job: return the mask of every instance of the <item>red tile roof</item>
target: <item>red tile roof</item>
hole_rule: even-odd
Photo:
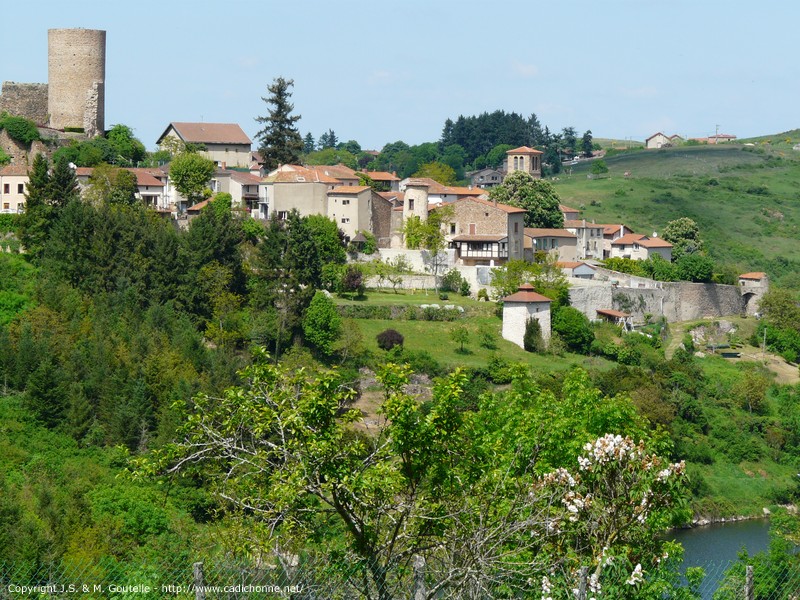
[[[341,184],[340,180],[326,175],[311,169],[296,165],[283,165],[267,175],[262,181],[269,183],[312,183]]]
[[[366,190],[370,190],[369,186],[338,186],[328,191],[328,195],[356,195]]]
[[[510,155],[515,154],[543,154],[543,152],[526,146],[521,147],[506,151],[506,154]]]
[[[581,266],[585,266],[594,270],[596,268],[591,265],[587,263],[579,261],[556,261],[555,266],[562,268],[574,269]]]
[[[378,171],[364,171],[363,173],[368,176],[374,181],[400,181],[400,180],[395,173],[384,172]]]
[[[359,178],[358,173],[341,163],[336,165],[323,165],[305,166],[309,169],[328,177],[333,177],[339,179],[353,179],[358,180]]]
[[[155,143],[160,143],[166,135],[170,128],[174,129],[181,139],[186,143],[209,144],[243,144],[250,145],[251,141],[238,124],[224,123],[207,123],[171,122]]]
[[[518,302],[522,303],[541,302],[552,302],[552,300],[542,295],[535,292],[533,286],[527,283],[519,286],[519,291],[502,299],[505,302]]]
[[[739,275],[739,279],[755,280],[757,281],[766,278],[766,273],[762,272],[752,272]]]
[[[637,243],[646,248],[667,247],[672,248],[672,244],[660,238],[653,238],[640,234],[631,233],[623,236],[612,242],[612,245],[630,245]]]
[[[581,211],[578,209],[572,208],[562,204],[559,204],[559,210],[563,213],[578,213]]]
[[[232,180],[243,185],[258,185],[261,181],[261,177],[248,172],[232,171],[230,175]]]
[[[28,167],[24,165],[16,164],[9,164],[4,167],[0,168],[0,175],[5,176],[28,176]]]

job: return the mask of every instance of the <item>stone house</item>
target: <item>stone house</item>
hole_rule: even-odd
[[[671,261],[672,244],[660,238],[652,237],[640,234],[627,234],[612,242],[611,258],[629,258],[635,260],[646,260],[654,255],[658,255],[665,260]]]
[[[518,291],[502,299],[503,303],[503,314],[502,337],[524,349],[524,337],[526,325],[529,319],[535,319],[539,322],[543,339],[547,344],[551,336],[551,299],[535,292],[533,286],[527,283],[520,286]]]
[[[171,122],[155,143],[162,147],[171,139],[187,144],[203,145],[206,149],[200,153],[214,162],[219,168],[234,167],[249,168],[251,164],[251,141],[238,124],[222,123],[205,123]]]
[[[445,224],[446,230],[446,238],[451,248],[456,249],[456,259],[460,264],[469,266],[482,265],[496,266],[512,259],[524,259],[524,209],[479,198],[462,198],[452,204],[453,215],[449,223]]]
[[[671,145],[671,141],[670,138],[661,132],[657,132],[645,140],[645,149],[656,149],[667,146]]]
[[[19,213],[23,212],[26,200],[25,196],[28,180],[29,182],[28,171],[26,166],[15,164],[11,164],[0,168],[0,213],[5,214],[12,213]]]
[[[496,169],[489,168],[486,168],[466,174],[470,179],[472,188],[487,189],[500,185],[504,178],[504,173]]]
[[[562,204],[559,204],[559,209],[561,212],[565,221],[572,220],[576,220],[580,218],[580,210],[578,209],[572,208]]]
[[[282,165],[268,174],[259,184],[259,204],[266,204],[269,217],[274,212],[279,219],[285,219],[292,210],[296,210],[303,216],[316,214],[323,215],[328,215],[328,201],[327,192],[342,185],[340,180],[311,169],[296,165]]]
[[[525,259],[533,263],[536,252],[543,251],[555,255],[557,261],[575,261],[577,257],[577,235],[565,229],[545,228],[524,228],[524,237]]]
[[[564,228],[572,233],[576,235],[576,260],[593,259],[604,259],[604,225],[588,222],[584,219],[575,219],[573,220],[565,220],[564,224]]]

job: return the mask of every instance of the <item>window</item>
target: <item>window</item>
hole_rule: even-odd
[[[3,209],[5,210],[9,210],[10,208],[10,203],[6,202],[4,203],[3,204]]]
[[[514,224],[514,233],[518,233],[519,231],[519,224],[520,223],[516,222]]]
[[[639,249],[639,245],[638,243],[634,243],[633,245],[633,249],[634,251],[638,251]]]
[[[3,193],[8,194],[10,193],[10,184],[7,183],[3,185]]]
[[[414,200],[413,198],[408,200],[408,210],[413,211],[414,209]]]
[[[348,199],[343,199],[342,204],[343,205],[348,205],[350,204],[350,200]]]
[[[518,170],[519,166],[518,162],[519,160],[517,156],[513,157],[514,170]]]
[[[450,234],[453,235],[456,233],[456,224],[454,223],[450,223]]]
[[[17,193],[19,194],[23,194],[24,192],[24,185],[23,183],[19,183],[17,187]]]
[[[278,211],[277,214],[278,220],[282,221],[287,219],[288,217],[288,211]]]
[[[346,217],[344,217],[341,219],[341,223],[344,224],[348,224],[350,223],[350,219]]]

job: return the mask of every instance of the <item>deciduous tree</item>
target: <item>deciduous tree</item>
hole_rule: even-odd
[[[184,152],[175,157],[169,164],[169,175],[179,193],[186,198],[190,204],[196,204],[204,199],[204,192],[208,187],[215,170],[214,162],[196,153],[190,152]]]
[[[525,227],[546,228],[563,228],[563,215],[559,207],[560,200],[554,188],[549,182],[534,178],[528,173],[521,171],[515,171],[505,179],[501,185],[491,188],[489,195],[492,200],[526,209],[525,220]]]

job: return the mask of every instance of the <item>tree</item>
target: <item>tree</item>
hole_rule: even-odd
[[[561,137],[563,144],[563,148],[568,152],[570,156],[574,156],[577,151],[577,133],[574,127],[566,127],[562,129]]]
[[[305,137],[303,141],[303,154],[309,154],[315,151],[316,147],[316,143],[312,134],[308,132]]]
[[[440,162],[430,162],[423,165],[411,176],[417,178],[429,178],[443,185],[451,185],[455,184],[457,180],[456,176],[456,172],[450,165]]]
[[[338,139],[335,133],[331,128],[328,131],[324,133],[319,137],[317,149],[322,150],[330,148],[336,148],[338,144]]]
[[[462,325],[455,325],[450,332],[450,336],[453,341],[460,345],[458,352],[464,355],[465,351],[465,345],[469,340],[469,332],[466,326]]]
[[[394,329],[387,329],[377,335],[376,339],[378,347],[384,350],[390,350],[396,346],[403,346],[404,340],[404,336]]]
[[[702,251],[704,247],[704,243],[700,237],[699,228],[696,222],[690,218],[686,217],[682,217],[668,222],[662,232],[662,238],[673,244],[672,255],[673,260],[677,260],[687,254],[691,254]]]
[[[195,204],[204,199],[204,193],[207,188],[216,168],[214,162],[196,153],[185,152],[177,156],[169,165],[169,175],[179,193],[186,198],[191,205]]]
[[[50,180],[49,163],[45,155],[37,154],[29,171],[29,180],[25,190],[25,210],[20,220],[19,230],[20,240],[25,248],[27,254],[35,260],[41,256],[47,237],[50,225],[50,214],[52,210],[49,201]]]
[[[549,182],[534,178],[528,173],[521,171],[515,171],[505,179],[501,185],[491,188],[489,195],[492,200],[526,209],[525,220],[525,227],[542,228],[562,228],[564,223],[563,214],[559,208],[560,200],[555,190]]]
[[[93,169],[84,196],[85,200],[97,206],[104,203],[118,204],[132,206],[136,201],[136,196],[138,189],[135,174],[125,169],[121,169],[102,163]]]
[[[301,115],[291,115],[294,107],[290,102],[291,94],[290,88],[294,86],[294,80],[277,77],[268,88],[269,96],[261,99],[272,107],[268,109],[268,116],[256,117],[256,121],[264,126],[255,136],[260,141],[259,150],[267,170],[272,170],[282,164],[295,164],[299,162],[304,146],[303,140],[295,124],[300,120]]]
[[[581,147],[583,155],[588,158],[592,156],[593,150],[593,139],[591,130],[587,130],[583,135],[581,141]]]
[[[591,169],[591,173],[597,176],[606,174],[610,171],[604,160],[600,159],[592,161]]]
[[[714,270],[714,262],[710,257],[700,254],[685,254],[675,262],[680,280],[695,282],[711,282]]]
[[[317,291],[312,299],[303,319],[303,331],[306,339],[323,354],[330,355],[334,352],[335,345],[341,334],[342,319],[339,315],[333,302],[325,293]]]
[[[774,287],[771,287],[767,293],[762,297],[759,303],[759,309],[764,315],[766,320],[772,325],[779,328],[800,331],[800,308],[796,299],[788,290]]]
[[[525,331],[523,341],[524,349],[529,352],[542,353],[545,349],[545,343],[542,336],[540,320],[530,317],[526,321]]]
[[[144,144],[133,135],[133,131],[130,127],[121,124],[113,125],[106,135],[116,155],[114,164],[135,166],[145,158],[146,152]]]
[[[569,306],[559,308],[553,317],[552,328],[553,332],[557,333],[565,343],[570,351],[581,354],[588,354],[594,337],[589,321],[586,316],[577,309]]]
[[[58,210],[62,209],[71,202],[79,198],[79,188],[74,170],[65,157],[59,157],[55,162],[49,181],[48,202]]]

